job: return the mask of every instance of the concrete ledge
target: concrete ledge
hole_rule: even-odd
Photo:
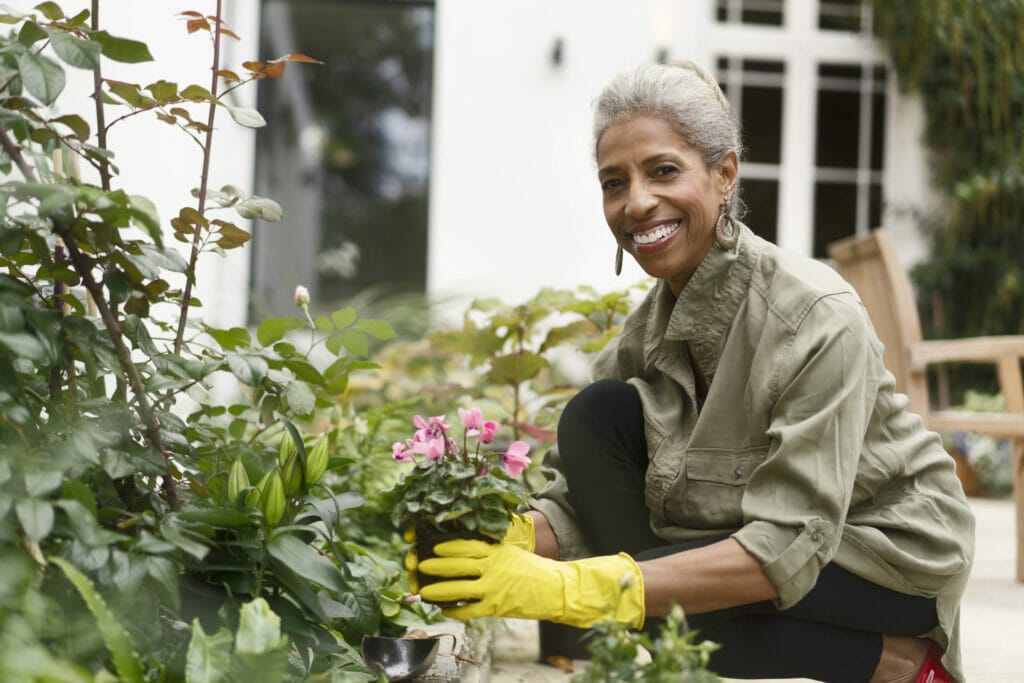
[[[430,669],[416,680],[423,683],[459,682],[464,683],[487,683],[490,679],[490,647],[493,634],[493,625],[490,620],[479,620],[471,622],[447,621],[416,627],[432,635],[450,634],[454,636],[454,650],[452,638],[442,637],[438,654]]]

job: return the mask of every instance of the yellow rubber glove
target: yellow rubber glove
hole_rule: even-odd
[[[501,542],[517,546],[531,553],[535,551],[535,525],[531,516],[523,514],[514,514],[505,536]],[[404,532],[403,539],[411,545],[404,559],[404,564],[407,574],[411,594],[419,594],[418,575],[418,557],[416,547],[416,538],[415,529],[411,528]]]
[[[419,571],[439,577],[479,577],[472,579],[452,579],[422,587],[420,594],[426,600],[434,602],[469,602],[463,605],[442,610],[447,617],[461,619],[495,616],[548,620],[585,628],[601,622],[613,620],[641,628],[645,617],[643,580],[640,569],[632,558],[624,553],[566,562],[547,559],[510,544],[492,544],[475,540],[455,540],[438,544],[433,550],[438,556],[419,563]]]

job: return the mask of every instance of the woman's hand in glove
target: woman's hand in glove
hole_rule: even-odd
[[[511,543],[492,544],[475,540],[455,540],[438,544],[433,550],[437,556],[418,563],[418,570],[423,573],[450,579],[422,587],[420,594],[426,600],[434,602],[467,602],[460,606],[443,610],[447,617],[465,619],[489,616],[499,616],[548,620],[586,628],[603,621],[613,620],[641,627],[644,620],[644,588],[642,575],[634,560],[624,553],[565,562],[544,558]]]
[[[505,544],[515,545],[531,553],[535,550],[535,530],[533,518],[524,514],[514,514],[505,536],[501,542]],[[414,594],[419,593],[418,576],[418,557],[416,547],[416,538],[415,529],[410,528],[404,533],[403,539],[411,545],[404,559],[404,565],[407,572],[410,592]]]

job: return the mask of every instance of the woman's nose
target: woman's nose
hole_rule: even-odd
[[[635,183],[630,186],[630,190],[627,199],[627,203],[624,209],[625,214],[632,218],[641,218],[658,205],[658,200],[649,190],[646,183]]]

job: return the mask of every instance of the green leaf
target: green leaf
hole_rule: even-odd
[[[257,196],[252,196],[245,200],[235,206],[237,212],[243,217],[249,219],[261,218],[261,219],[273,222],[280,221],[283,217],[283,210],[279,204],[273,200]]]
[[[355,326],[359,330],[368,334],[380,340],[385,340],[395,338],[397,334],[391,325],[385,321],[373,319],[364,319],[358,321]]]
[[[258,386],[266,375],[269,367],[265,359],[259,356],[245,355],[230,352],[226,354],[226,360],[230,370],[241,382],[253,387]]]
[[[226,330],[209,327],[205,331],[218,342],[221,348],[227,351],[232,350],[240,346],[247,347],[251,345],[251,337],[248,331],[244,328],[236,327]]]
[[[286,639],[282,637],[280,629],[280,619],[270,608],[266,601],[260,597],[242,606],[239,620],[239,624],[235,639],[235,651],[240,654],[249,653],[258,654],[281,648],[286,643]]]
[[[289,598],[299,603],[315,616],[320,619],[326,620],[328,616],[325,612],[323,606],[314,591],[311,582],[297,574],[285,564],[271,557],[268,564],[272,572],[289,594]]]
[[[233,119],[240,125],[251,128],[258,128],[265,127],[267,123],[263,116],[255,109],[243,107],[234,107],[225,105]]]
[[[86,141],[90,135],[90,126],[83,118],[77,115],[63,115],[52,120],[60,123],[71,129],[75,137],[82,141]]]
[[[184,520],[206,524],[217,527],[236,528],[249,525],[253,522],[247,515],[237,510],[229,508],[205,508],[182,511],[180,516]]]
[[[18,33],[18,42],[26,47],[30,47],[40,40],[47,39],[47,33],[39,25],[32,21],[25,21]]]
[[[531,379],[537,376],[543,368],[548,366],[548,361],[538,354],[530,352],[521,353],[495,357],[491,359],[491,368],[487,375],[487,380],[496,384],[517,384]]]
[[[90,34],[90,39],[100,44],[103,55],[115,61],[125,63],[138,63],[154,60],[146,44],[138,41],[112,36],[105,31],[95,31]]]
[[[315,320],[315,324],[316,328],[325,333],[329,333],[333,331],[333,326],[330,320],[326,316],[320,315]]]
[[[52,505],[47,501],[36,498],[26,498],[16,501],[15,506],[16,514],[19,522],[26,535],[34,541],[39,542],[46,538],[52,529],[55,515]]]
[[[206,89],[200,86],[193,84],[185,87],[180,93],[183,98],[192,101],[199,102],[204,101],[217,102],[216,98]]]
[[[35,8],[47,19],[54,22],[59,21],[65,18],[65,15],[62,9],[57,3],[50,0],[47,0],[36,5]]]
[[[100,67],[100,60],[101,46],[95,42],[77,38],[64,31],[56,29],[47,29],[46,33],[50,36],[51,45],[58,57],[66,63],[77,68],[91,70]]]
[[[20,333],[0,333],[0,347],[4,347],[15,356],[28,359],[33,361],[42,359],[45,355],[43,346],[37,338],[33,334]]]
[[[150,84],[145,87],[157,101],[165,103],[178,100],[178,87],[176,83],[166,81],[162,79],[154,83]]]
[[[339,330],[343,330],[352,324],[356,318],[356,311],[351,306],[334,312],[331,317],[335,327]]]
[[[289,406],[297,415],[304,416],[309,415],[314,409],[316,402],[316,397],[312,391],[306,383],[298,380],[293,380],[286,386],[285,393],[285,397]]]
[[[229,630],[222,627],[210,637],[204,631],[197,617],[192,624],[192,635],[187,652],[185,678],[186,683],[221,683],[228,680],[230,669],[230,657],[233,638]]]
[[[270,555],[286,565],[297,574],[326,588],[337,593],[343,593],[349,590],[339,568],[312,547],[295,536],[287,533],[275,534],[268,544],[267,549]]]
[[[96,621],[98,629],[106,646],[111,653],[115,669],[119,677],[129,683],[143,683],[143,672],[127,632],[116,619],[90,579],[78,570],[74,565],[59,557],[49,557],[48,560],[62,570],[77,590]]]
[[[277,317],[275,318],[269,318],[261,322],[257,330],[257,339],[262,346],[269,346],[280,340],[290,331],[301,329],[307,325],[297,317]]]
[[[46,105],[52,105],[65,87],[65,74],[62,68],[55,62],[47,57],[30,53],[25,53],[18,59],[18,67],[22,82],[27,91]]]
[[[208,554],[209,548],[204,544],[191,537],[188,530],[183,527],[177,514],[172,514],[164,517],[160,530],[163,538],[185,552],[200,560]]]
[[[365,334],[355,329],[350,328],[340,333],[341,341],[342,344],[350,354],[362,357],[366,357],[369,352],[369,344]]]

